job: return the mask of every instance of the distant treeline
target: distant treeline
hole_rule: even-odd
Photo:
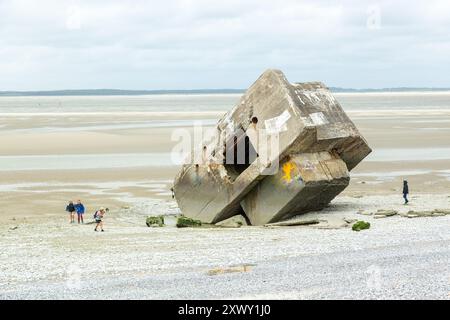
[[[360,93],[383,92],[431,92],[446,91],[450,91],[450,88],[435,88],[413,87],[404,87],[390,88],[372,89],[370,88],[362,89],[344,88],[336,87],[332,87],[328,88],[333,92],[342,93]]]
[[[41,91],[0,91],[0,96],[104,96],[131,95],[149,95],[172,94],[220,94],[241,93],[245,90],[237,89],[204,89],[182,90],[132,90],[110,89],[81,89],[79,90],[63,90]]]
[[[114,96],[123,95],[127,96],[146,95],[177,94],[240,94],[246,91],[243,89],[204,89],[182,90],[131,90],[109,89],[90,89],[88,90],[65,90],[43,91],[0,91],[0,96]],[[413,92],[418,91],[422,92],[445,91],[450,91],[450,88],[393,88],[371,89],[358,89],[334,87],[330,87],[330,91],[338,93],[359,93],[382,92]]]

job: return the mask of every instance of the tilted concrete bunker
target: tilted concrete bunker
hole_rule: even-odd
[[[206,223],[216,223],[238,214],[243,214],[253,226],[280,221],[305,212],[321,209],[349,185],[349,172],[372,151],[365,140],[325,85],[319,82],[299,83],[290,84],[280,70],[266,70],[246,92],[235,107],[218,121],[214,138],[203,146],[201,160],[183,165],[174,182],[174,194],[181,211],[186,216],[200,220]]]

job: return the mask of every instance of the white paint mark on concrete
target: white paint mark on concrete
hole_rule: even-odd
[[[321,112],[317,112],[309,115],[310,118],[312,122],[316,125],[323,125],[329,123],[325,115]]]
[[[301,94],[301,90],[295,90],[297,96],[300,101],[304,106],[305,104],[305,103],[302,99]]]
[[[285,110],[282,114],[276,117],[269,119],[265,120],[265,128],[268,134],[273,134],[286,131],[288,130],[286,122],[290,119],[291,115],[288,110]]]
[[[313,103],[320,102],[321,100],[320,98],[316,96],[316,92],[311,92],[305,91],[303,94],[308,98],[311,103]]]

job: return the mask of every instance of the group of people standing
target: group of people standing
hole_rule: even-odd
[[[66,206],[66,210],[69,214],[70,223],[72,224],[75,223],[75,214],[77,214],[77,218],[78,224],[84,224],[84,221],[85,207],[81,202],[79,199],[75,205],[73,202],[74,201],[70,201],[68,205]],[[98,231],[99,227],[102,233],[104,231],[103,226],[103,219],[105,215],[109,210],[108,208],[101,207],[100,209],[95,212],[93,217],[95,221],[96,225],[94,231]]]
[[[83,223],[84,223],[84,221],[83,217],[85,212],[85,208],[83,204],[82,204],[80,200],[79,199],[75,205],[73,202],[74,201],[70,201],[66,208],[66,211],[70,213],[69,214],[70,223],[75,223],[75,213],[77,214],[78,222],[78,224]]]

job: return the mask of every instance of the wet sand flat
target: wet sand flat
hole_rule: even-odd
[[[192,124],[201,121],[208,127],[217,120],[222,113],[218,111],[206,112],[174,112],[158,113],[152,112],[96,113],[54,114],[50,115],[32,114],[18,116],[0,115],[0,187],[3,191],[0,195],[4,209],[0,217],[23,215],[57,214],[68,199],[81,198],[92,208],[101,205],[129,205],[122,199],[136,197],[153,197],[170,200],[171,182],[178,169],[171,161],[170,152],[177,142],[172,140],[173,131],[179,129],[192,130]],[[343,192],[347,195],[381,193],[388,194],[399,193],[402,179],[409,179],[412,193],[447,193],[449,188],[450,150],[450,121],[450,110],[389,110],[371,111],[351,110],[347,112],[366,138],[374,152],[352,172],[351,186]],[[153,192],[152,188],[138,187],[132,188],[128,182],[121,186],[121,182],[133,181],[138,184],[156,180],[162,182],[164,191]],[[110,182],[118,185],[116,194],[107,195],[96,192],[103,186],[92,187],[97,182]],[[30,184],[27,189],[7,190],[10,184]],[[22,198],[29,199],[27,206],[35,210],[23,210]],[[76,184],[77,188],[67,189],[69,182]],[[34,187],[34,183],[40,183],[40,187]],[[62,202],[55,206],[58,198]]]

